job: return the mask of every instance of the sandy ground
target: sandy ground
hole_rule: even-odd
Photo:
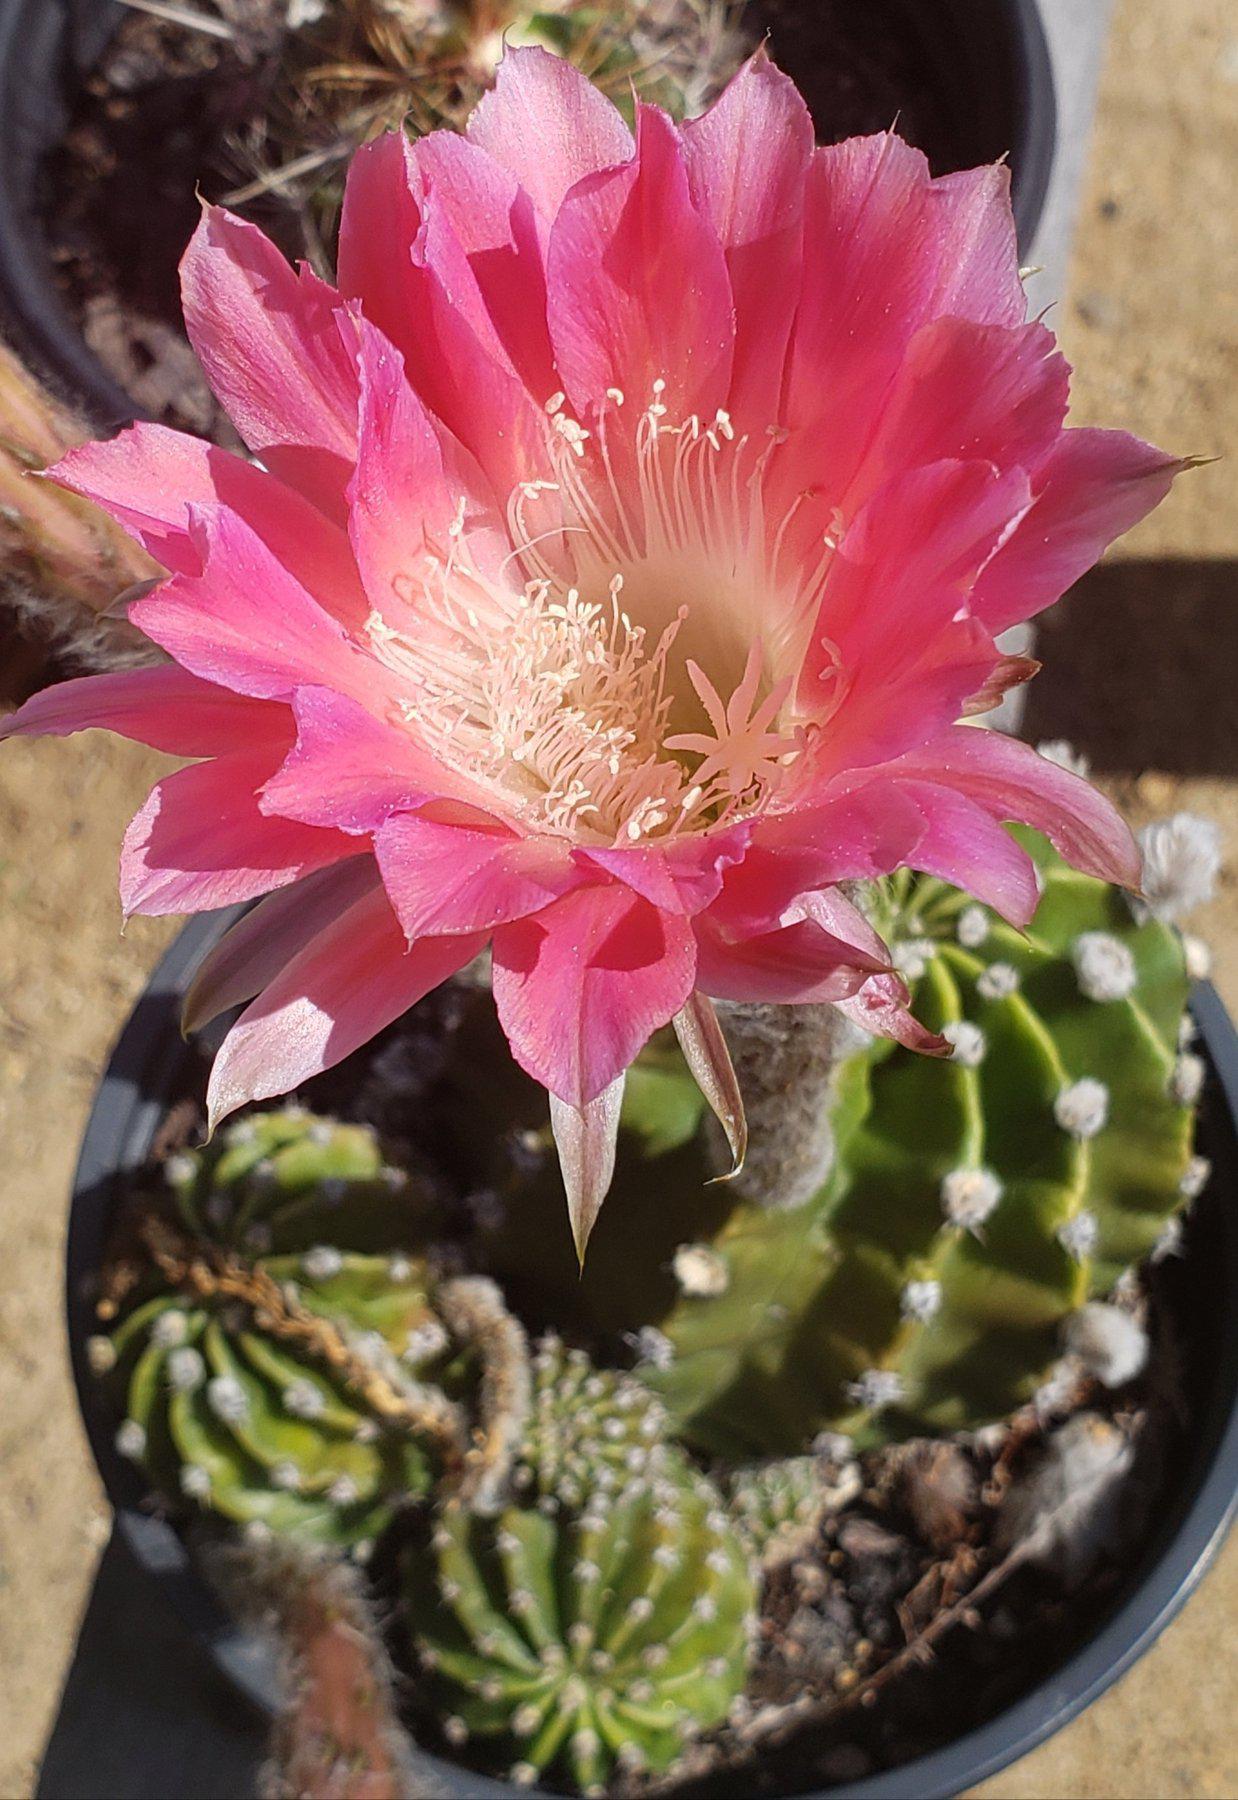
[[[0,1796],[29,1794],[107,1521],[79,1427],[59,1332],[65,1197],[94,1079],[109,1046],[174,926],[137,920],[122,938],[113,883],[119,833],[161,766],[159,758],[93,734],[70,742],[7,745],[0,761],[0,1161],[4,1171],[7,1274],[0,1288]],[[1238,333],[1231,308],[1238,278],[1231,183],[1238,158],[1238,21],[1228,0],[1120,0],[1069,295],[1055,321],[1076,366],[1078,418],[1126,427],[1185,453],[1235,454]],[[1197,471],[1056,613],[1042,639],[1047,667],[1032,693],[1031,726],[1040,735],[1067,735],[1089,751],[1138,820],[1185,805],[1219,818],[1238,868],[1238,610],[1234,606],[1238,527],[1231,461]],[[1150,1656],[1074,1727],[981,1790],[988,1800],[1033,1796],[1227,1796],[1238,1792],[1238,1673],[1223,1647],[1238,1610],[1238,1543]],[[1218,980],[1231,1006],[1238,1009],[1238,923],[1233,876],[1199,925],[1216,947]]]

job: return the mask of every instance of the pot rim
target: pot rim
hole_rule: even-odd
[[[101,430],[110,431],[146,415],[96,358],[56,286],[36,192],[40,161],[67,123],[67,95],[100,54],[124,12],[116,0],[4,0],[0,7],[0,278],[0,321],[17,349]],[[1037,0],[988,0],[1005,12],[1013,77],[1012,206],[1024,257],[1030,256],[1043,213],[1057,146],[1057,111],[1051,57]],[[41,68],[56,71],[51,81],[33,82],[30,71]]]
[[[141,1508],[147,1489],[138,1470],[118,1456],[87,1359],[85,1340],[94,1333],[93,1277],[101,1261],[116,1182],[143,1166],[152,1137],[190,1052],[179,1036],[176,1003],[203,954],[243,908],[191,919],[166,952],[125,1026],[104,1072],[86,1125],[73,1187],[66,1256],[66,1299],[69,1348],[82,1419],[123,1540],[143,1572],[156,1583],[217,1668],[259,1714],[271,1715],[279,1689],[269,1648],[228,1614],[199,1571],[179,1530]],[[1238,1507],[1238,1330],[1229,1331],[1202,1412],[1202,1428],[1167,1515],[1141,1558],[1143,1572],[1111,1615],[1068,1660],[984,1724],[907,1764],[797,1800],[946,1800],[1024,1756],[1084,1711],[1143,1655],[1192,1594],[1226,1536]],[[1216,1117],[1238,1144],[1238,1033],[1215,988],[1199,982],[1190,1004],[1216,1084]],[[415,1748],[416,1758],[451,1800],[493,1800],[519,1791]],[[1230,1227],[1227,1256],[1238,1270],[1238,1222]]]

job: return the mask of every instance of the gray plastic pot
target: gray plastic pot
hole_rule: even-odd
[[[1189,1346],[1194,1427],[1190,1451],[1174,1470],[1158,1507],[1156,1528],[1101,1625],[1064,1644],[1061,1664],[987,1722],[911,1763],[827,1790],[831,1800],[947,1800],[1016,1760],[1081,1713],[1144,1653],[1194,1590],[1229,1528],[1238,1490],[1238,1322],[1231,1303],[1238,1279],[1238,1037],[1215,989],[1201,983],[1191,1001],[1209,1071],[1200,1127],[1201,1144],[1215,1166],[1209,1189],[1194,1205],[1187,1226],[1184,1255],[1173,1271],[1173,1301]],[[279,1693],[269,1649],[228,1615],[196,1567],[184,1540],[169,1522],[150,1513],[142,1476],[113,1447],[114,1422],[86,1362],[85,1342],[95,1328],[93,1298],[113,1212],[127,1179],[144,1166],[162,1116],[189,1074],[195,1053],[181,1038],[178,1021],[181,997],[198,962],[235,914],[197,918],[176,938],[131,1016],[100,1085],[82,1143],[70,1214],[67,1260],[68,1333],[85,1427],[123,1537],[137,1565],[167,1598],[220,1671],[260,1715],[274,1711]],[[458,1800],[517,1795],[518,1790],[428,1755],[421,1756],[430,1790]],[[804,1785],[781,1791],[803,1796]]]
[[[0,325],[19,353],[87,414],[100,430],[110,430],[138,416],[139,408],[95,358],[62,300],[54,278],[40,197],[40,165],[64,134],[84,76],[97,60],[124,13],[114,0],[0,0]],[[1023,252],[1029,255],[1048,186],[1056,144],[1056,109],[1048,49],[1035,0],[881,0],[893,30],[906,40],[940,96],[968,163],[1009,156],[1014,210]]]

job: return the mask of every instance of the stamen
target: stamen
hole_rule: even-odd
[[[785,433],[774,427],[761,442],[739,434],[725,409],[670,421],[666,378],[656,378],[647,405],[622,426],[623,390],[613,387],[587,426],[567,412],[563,391],[545,401],[547,471],[517,482],[506,505],[512,545],[495,575],[482,573],[471,560],[465,500],[460,499],[439,549],[426,548],[423,573],[397,575],[392,585],[404,613],[371,613],[366,629],[370,645],[405,690],[393,704],[395,716],[436,756],[481,790],[479,800],[530,826],[596,841],[634,844],[716,826],[764,806],[803,752],[812,726],[785,718],[795,678],[768,666],[767,640],[753,637],[757,617],[775,621],[768,640],[785,663],[788,642],[806,643],[834,546],[828,533],[812,580],[781,568],[788,532],[807,495],[796,496],[771,535],[764,509],[765,472]],[[830,646],[821,685],[845,685],[836,650]],[[689,724],[699,703],[709,730],[671,730],[672,715]],[[544,528],[532,531],[527,510],[536,503]],[[698,658],[680,647],[687,629]],[[736,682],[737,650],[746,657]]]

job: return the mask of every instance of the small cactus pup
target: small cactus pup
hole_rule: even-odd
[[[462,1401],[473,1380],[469,1344],[444,1322],[439,1291],[423,1259],[398,1247],[385,1254],[339,1247],[339,1240],[376,1237],[383,1207],[394,1232],[409,1184],[389,1181],[373,1134],[292,1110],[245,1119],[206,1150],[171,1157],[167,1172],[179,1224],[153,1211],[142,1222],[150,1264],[130,1306],[109,1337],[93,1340],[94,1358],[126,1412],[116,1438],[118,1449],[142,1465],[161,1493],[227,1520],[341,1546],[372,1539],[404,1499],[427,1494],[441,1475],[463,1470],[468,1456],[468,1426]]]
[[[630,1376],[592,1369],[584,1358],[549,1340],[536,1354],[534,1401],[525,1451],[514,1475],[515,1502],[488,1518],[453,1500],[439,1510],[427,1544],[410,1554],[407,1605],[415,1652],[449,1745],[476,1744],[476,1754],[520,1784],[567,1778],[586,1794],[600,1793],[613,1775],[672,1771],[693,1738],[721,1722],[743,1686],[757,1595],[748,1553],[714,1485],[662,1436],[663,1412]]]

